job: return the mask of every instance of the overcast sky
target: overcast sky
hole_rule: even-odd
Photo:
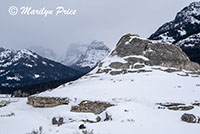
[[[68,46],[73,43],[88,43],[94,40],[104,41],[110,48],[114,47],[121,36],[126,33],[136,33],[143,37],[147,37],[155,31],[160,25],[175,18],[175,14],[194,0],[0,0],[0,46],[15,49],[28,48],[31,46],[42,46],[48,48],[54,49],[57,53],[61,53],[65,52]],[[43,7],[54,10],[58,6],[62,6],[66,9],[70,8],[77,10],[77,14],[73,16],[61,15],[56,16],[54,15],[50,15],[46,17],[42,16],[33,16],[21,15],[11,16],[8,12],[9,6],[15,6],[19,8],[23,6],[33,7],[35,9],[39,9]]]

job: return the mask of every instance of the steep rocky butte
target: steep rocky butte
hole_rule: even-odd
[[[116,47],[116,48],[106,60],[99,64],[99,67],[97,73],[102,73],[104,72],[112,74],[118,74],[139,71],[145,71],[145,67],[156,68],[157,65],[158,69],[160,67],[168,67],[167,71],[176,71],[180,70],[193,71],[199,71],[200,69],[200,65],[196,63],[190,61],[186,54],[178,47],[175,45],[167,43],[163,43],[140,38],[136,35],[127,34],[122,37],[118,43]]]
[[[149,39],[154,40],[158,40],[175,44],[181,47],[183,51],[187,54],[189,58],[193,61],[200,63],[200,2],[193,2],[188,6],[183,9],[179,12],[177,14],[174,20],[166,23],[160,27],[157,31],[150,36]]]

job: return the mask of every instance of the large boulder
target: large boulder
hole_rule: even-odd
[[[40,108],[54,107],[60,105],[68,105],[69,101],[69,99],[67,98],[51,97],[44,97],[30,96],[32,97],[28,97],[28,102],[26,102],[34,107],[42,107]]]
[[[200,123],[200,117],[198,117],[192,114],[188,114],[186,113],[181,116],[181,120],[188,123]]]
[[[86,100],[84,101],[83,101],[79,104],[76,106],[72,106],[71,111],[74,112],[87,112],[96,114],[100,114],[101,113],[109,107],[114,106],[114,105],[107,102],[94,101],[90,101]]]

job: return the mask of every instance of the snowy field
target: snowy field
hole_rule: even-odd
[[[200,106],[194,106],[194,109],[187,111],[182,111],[178,110],[176,111],[165,109],[158,109],[158,105],[155,103],[164,103],[168,102],[173,103],[183,103],[186,105],[190,105],[195,102],[200,102],[199,95],[200,97],[200,77],[192,76],[181,76],[176,74],[181,72],[168,73],[154,69],[153,72],[143,73],[134,73],[130,74],[113,76],[106,74],[94,74],[89,76],[85,76],[78,80],[61,86],[53,91],[46,91],[36,96],[63,97],[67,97],[71,99],[69,105],[63,105],[51,108],[35,108],[27,104],[27,98],[19,99],[15,99],[5,107],[0,108],[0,134],[25,134],[37,129],[42,125],[42,131],[46,134],[76,134],[83,133],[79,129],[79,124],[85,124],[88,131],[91,131],[95,134],[131,134],[135,133],[140,134],[175,134],[179,133],[184,134],[199,134],[200,129],[199,124],[192,124],[181,121],[181,117],[184,113],[188,113],[200,116]],[[83,100],[93,100],[109,102],[116,105],[114,106],[110,107],[98,116],[102,117],[105,116],[105,112],[112,116],[112,121],[101,121],[97,123],[84,123],[80,120],[88,119],[89,120],[96,120],[97,115],[90,113],[84,113],[70,112],[71,106],[79,104]],[[51,121],[53,117],[64,117],[64,124],[60,126],[52,125]],[[11,113],[15,113],[12,116]]]

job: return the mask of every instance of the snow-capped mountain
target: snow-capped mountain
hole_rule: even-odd
[[[141,38],[135,35],[127,34],[121,38],[116,47],[94,70],[85,76],[73,82],[61,86],[51,91],[47,91],[32,96],[27,99],[20,99],[5,106],[0,109],[1,117],[0,115],[1,131],[6,134],[36,132],[52,134],[63,134],[67,133],[72,134],[76,133],[107,134],[131,134],[135,133],[140,134],[172,134],[176,133],[187,134],[197,134],[200,130],[199,124],[200,117],[199,113],[200,107],[200,102],[199,98],[200,94],[199,86],[200,74],[200,65],[190,61],[186,54],[178,47],[172,44],[166,43],[162,43]],[[19,123],[19,119],[24,119]]]
[[[89,45],[82,45],[74,46],[70,47],[66,53],[66,55],[63,61],[60,62],[64,64],[66,65],[79,70],[83,72],[84,73],[86,73],[90,71],[102,60],[109,54],[110,50],[103,42],[98,41],[94,40],[96,41],[92,41]]]
[[[49,60],[38,55],[27,49],[15,51],[10,49],[0,48],[0,92],[3,93],[13,93],[13,92],[16,88],[20,88],[33,85],[51,82],[53,86],[53,81],[67,81],[72,80],[76,78],[80,75],[80,72],[56,62]],[[44,85],[43,86],[44,89],[48,88],[50,86]],[[42,88],[42,85],[39,86]],[[29,89],[32,87],[28,87]]]
[[[89,72],[94,68],[95,68],[97,64],[101,61],[109,54],[110,50],[104,43],[105,42],[95,40],[88,44],[71,44],[68,48],[66,52],[66,55],[62,56],[58,56],[53,50],[44,48],[42,47],[30,47],[31,50],[35,52],[44,57],[60,63],[75,69],[80,71],[84,74],[88,73]]]
[[[66,50],[66,55],[62,57],[61,61],[60,62],[68,66],[71,66],[76,63],[87,50],[88,45],[84,44],[80,44],[76,43],[77,44],[72,44],[69,46],[67,52]]]
[[[155,33],[151,35],[149,39],[154,40],[161,40],[161,41],[173,43],[181,47],[186,54],[188,55],[191,60],[196,62],[200,63],[200,2],[193,2],[188,6],[183,9],[179,12],[177,14],[174,20],[167,23],[160,27]]]

